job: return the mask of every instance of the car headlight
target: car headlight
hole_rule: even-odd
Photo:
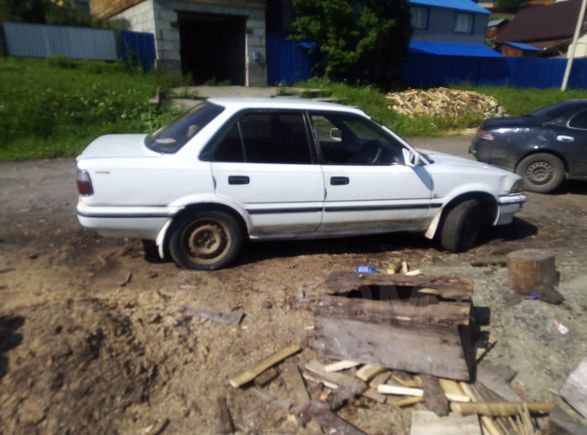
[[[524,184],[522,179],[519,179],[513,184],[510,190],[510,193],[519,193],[523,192]]]

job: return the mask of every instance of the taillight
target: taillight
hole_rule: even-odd
[[[91,181],[90,175],[86,170],[82,170],[78,169],[76,176],[77,187],[79,194],[84,196],[88,196],[93,194],[93,187]]]
[[[490,141],[492,141],[495,139],[493,135],[485,130],[479,129],[477,132],[476,136],[479,138]]]

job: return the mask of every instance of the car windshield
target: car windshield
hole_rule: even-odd
[[[175,153],[192,138],[223,111],[223,107],[207,102],[202,102],[175,120],[152,133],[145,138],[145,145],[151,150],[162,153]]]
[[[532,118],[537,119],[543,121],[548,121],[553,120],[562,116],[572,109],[572,103],[565,102],[543,108],[528,115]]]

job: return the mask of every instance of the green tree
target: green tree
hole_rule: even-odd
[[[316,66],[318,73],[325,74],[328,78],[339,81],[345,80],[354,83],[369,83],[388,89],[399,77],[400,67],[406,56],[411,32],[411,16],[409,0],[293,0],[295,15],[294,27],[296,31],[292,38],[299,41],[315,41],[317,45],[315,50],[321,59]]]

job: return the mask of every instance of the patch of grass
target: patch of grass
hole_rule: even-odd
[[[510,116],[518,116],[529,113],[546,106],[572,99],[583,99],[587,98],[587,91],[581,90],[568,90],[562,93],[559,89],[553,88],[546,89],[503,87],[495,87],[491,86],[473,87],[461,86],[455,88],[472,90],[487,95],[495,97]]]
[[[145,74],[131,70],[124,64],[90,61],[76,61],[62,57],[44,60],[30,59],[0,59],[0,129],[3,139],[0,145],[0,160],[68,156],[76,155],[94,138],[102,134],[144,132],[153,130],[172,115],[169,110],[156,108],[148,102],[159,87],[164,93],[172,84],[170,77],[154,74]]]
[[[319,89],[333,100],[341,103],[359,107],[379,122],[385,125],[401,136],[440,136],[449,134],[455,131],[477,127],[483,119],[481,115],[475,114],[465,114],[457,118],[445,117],[410,117],[398,114],[391,109],[389,102],[385,99],[385,95],[375,88],[367,86],[357,87],[342,83],[334,83],[324,79],[312,79],[306,82],[296,84],[296,86],[311,89]],[[558,89],[525,89],[509,87],[493,87],[487,86],[477,87],[462,85],[451,87],[457,89],[472,90],[487,95],[495,97],[509,115],[516,116],[531,112],[546,106],[571,99],[587,98],[587,91],[577,90],[569,90],[561,93]]]
[[[440,117],[419,117],[413,118],[394,112],[384,94],[374,87],[368,86],[357,87],[342,83],[333,83],[324,79],[312,79],[307,82],[295,85],[301,87],[324,90],[334,101],[353,106],[359,107],[380,123],[388,127],[401,136],[437,136],[444,135],[451,131],[477,126],[481,121],[480,116],[468,115],[456,119]]]

